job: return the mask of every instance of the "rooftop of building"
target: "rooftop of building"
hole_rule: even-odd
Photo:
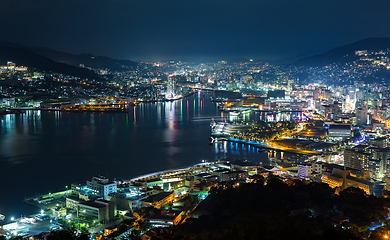
[[[372,186],[376,183],[371,181],[358,178],[348,175],[347,178],[347,179],[352,180],[356,182],[371,186]]]
[[[300,166],[312,166],[312,163],[310,162],[304,162],[300,163]]]
[[[173,221],[176,217],[182,213],[182,211],[176,210],[166,210],[152,209],[148,212],[147,212],[143,218],[146,219],[158,219],[168,221]]]
[[[207,177],[211,175],[210,173],[201,173],[194,176],[198,177]]]
[[[129,187],[144,187],[144,182],[134,182],[130,184],[129,183]]]
[[[208,176],[204,178],[202,178],[206,181],[209,181],[207,180],[211,181],[216,180],[220,177],[219,176],[211,175],[209,176]]]
[[[351,125],[347,124],[333,124],[329,125],[329,130],[351,130]]]
[[[84,202],[78,204],[81,205],[97,208],[101,208],[106,207],[106,206],[100,203],[96,202],[96,200],[89,200],[91,201],[88,201]]]
[[[69,196],[65,198],[67,199],[78,202],[82,202],[86,201],[78,198],[79,197],[73,196]]]
[[[323,166],[323,170],[329,172],[333,172],[331,171],[335,168],[342,170],[344,170],[344,166],[343,166],[336,164],[331,164],[325,163]],[[345,169],[350,171],[356,174],[356,173],[360,173],[361,171],[361,170],[349,167],[345,167]]]
[[[369,145],[365,144],[361,144],[359,145],[358,145],[352,148],[352,149],[357,150],[365,150],[369,148]]]
[[[371,148],[369,145],[361,144],[362,145],[358,145],[350,149],[345,149],[344,152],[356,152],[360,154],[370,154],[367,152],[366,151]]]
[[[92,179],[106,180],[108,180],[108,178],[104,176],[100,175],[96,175],[95,177],[94,175]]]
[[[146,180],[147,183],[158,182],[163,180],[159,178],[156,178],[152,179]]]
[[[145,198],[146,198],[146,193],[144,192],[142,192],[138,195],[131,194],[130,192],[125,193],[121,192],[123,193],[110,193],[109,196],[112,197],[126,199],[131,201],[135,200],[139,200]]]
[[[219,170],[215,170],[214,172],[219,173],[227,172],[231,170],[227,169],[217,169]]]
[[[354,177],[350,175],[349,176],[348,172],[346,178],[349,180],[369,186],[374,186],[376,184],[384,184],[384,182],[370,180],[366,180],[361,178]],[[344,177],[338,174],[333,174],[327,177],[335,180],[339,180],[339,181]]]
[[[144,201],[145,202],[151,203],[156,202],[158,202],[164,199],[169,196],[174,192],[172,191],[168,192],[161,192],[157,194],[147,197]]]
[[[268,172],[270,170],[274,168],[274,166],[269,165],[265,165],[258,171],[261,172]]]
[[[390,147],[384,148],[377,148],[373,147],[375,148],[371,148],[377,152],[390,152]]]
[[[87,184],[92,183],[92,184],[96,184],[105,186],[107,185],[111,185],[115,184],[115,185],[118,183],[111,181],[99,181],[94,180],[90,181],[87,181]]]
[[[98,199],[96,200],[95,201],[95,202],[102,203],[110,203],[110,201],[102,199]]]
[[[232,162],[229,162],[233,165],[241,166],[242,167],[252,166],[256,166],[259,164],[255,164],[249,161],[240,160],[236,160]]]
[[[231,171],[223,173],[224,174],[234,174],[247,173],[247,171],[243,171],[239,170],[240,171]]]
[[[100,184],[105,185],[110,185],[115,184],[116,186],[117,183],[112,181],[111,182],[103,183]]]

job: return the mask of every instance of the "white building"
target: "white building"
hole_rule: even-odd
[[[166,97],[167,99],[171,99],[175,98],[175,80],[172,75],[169,75],[168,78],[167,89],[166,93]]]
[[[311,173],[312,171],[312,167],[310,163],[301,163],[298,168],[298,174],[299,178],[305,180],[309,180],[310,178]]]
[[[329,125],[328,133],[328,137],[331,138],[338,138],[342,139],[343,138],[347,138],[351,137],[352,132],[352,128],[351,125],[345,124],[333,124]]]
[[[3,98],[1,99],[0,100],[0,107],[15,107],[16,103],[16,102],[15,98]]]
[[[303,164],[302,162],[298,168],[298,175],[300,179],[304,180],[319,181],[322,173],[322,163],[320,162],[304,162]]]
[[[101,176],[94,176],[91,181],[87,181],[87,188],[91,191],[91,195],[103,197],[106,201],[108,194],[117,192],[117,184],[114,182],[110,182],[108,178]]]

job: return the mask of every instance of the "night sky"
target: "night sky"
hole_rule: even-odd
[[[376,37],[390,37],[390,0],[231,0],[76,0],[0,0],[1,40],[32,46],[41,46],[72,53],[89,53],[121,59],[140,60],[188,60],[192,58],[226,58],[241,57],[258,59],[279,58],[306,54],[310,55],[318,53],[365,38]]]

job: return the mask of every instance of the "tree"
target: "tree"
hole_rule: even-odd
[[[80,240],[89,240],[90,233],[89,233],[87,229],[82,229],[81,233],[77,239]]]
[[[72,240],[76,239],[75,231],[69,229],[69,230],[52,231],[47,237],[46,239],[49,240]]]
[[[46,239],[49,240],[88,240],[89,238],[90,233],[85,229],[83,229],[79,235],[75,234],[77,233],[76,228],[72,227],[72,228],[64,230],[57,231],[53,231],[48,235]]]
[[[253,182],[254,183],[261,185],[264,185],[265,179],[262,175],[257,174],[252,176]]]
[[[354,187],[349,187],[340,192],[340,197],[344,198],[345,199],[352,199],[357,200],[364,199],[368,196],[367,195],[362,189]]]

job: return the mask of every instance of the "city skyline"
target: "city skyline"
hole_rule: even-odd
[[[0,225],[5,231],[5,238],[16,236],[28,237],[50,231],[46,239],[58,239],[57,234],[66,235],[74,226],[85,237],[92,235],[98,240],[120,235],[125,239],[134,239],[128,235],[138,229],[136,225],[116,229],[119,220],[125,225],[129,216],[147,227],[136,235],[150,234],[149,227],[166,226],[186,227],[188,219],[203,216],[203,206],[212,207],[215,198],[245,206],[232,208],[233,216],[225,219],[227,224],[249,209],[249,217],[284,214],[277,225],[284,227],[283,222],[289,219],[297,223],[297,229],[310,224],[320,216],[325,220],[316,224],[327,240],[333,235],[341,239],[350,239],[367,235],[385,237],[390,235],[387,226],[390,183],[389,176],[390,87],[387,73],[390,68],[390,39],[373,39],[337,49],[335,54],[325,55],[337,60],[337,56],[348,56],[338,60],[348,64],[331,64],[320,67],[281,65],[252,61],[238,63],[223,61],[199,64],[174,61],[134,63],[130,61],[89,61],[90,57],[77,59],[75,63],[100,77],[96,79],[83,77],[70,68],[64,73],[47,59],[27,50],[11,48],[10,53],[4,52],[1,58],[11,60],[0,66],[0,163],[5,184],[3,192],[13,193],[0,200]],[[314,198],[328,204],[319,204],[311,211],[301,197],[302,186],[308,190],[308,199]],[[268,194],[276,197],[256,206],[267,206],[260,210],[249,203],[258,196]],[[283,237],[274,236],[270,239],[307,236],[307,231],[294,231]],[[351,209],[345,209],[345,203],[349,205],[351,196],[364,200]],[[209,223],[199,218],[201,235]],[[211,231],[225,230],[226,234],[233,234],[229,225]],[[273,236],[266,225],[261,234]],[[33,65],[41,59],[45,59],[40,69]],[[263,227],[256,220],[252,229]],[[286,194],[293,198],[284,198],[279,194]],[[199,231],[185,234],[197,236]],[[305,214],[291,216],[292,212]],[[244,190],[248,197],[241,198]],[[280,207],[271,205],[277,201]],[[372,227],[372,221],[379,223]],[[376,209],[383,209],[379,214]]]
[[[35,2],[28,0],[2,0],[0,4],[0,19],[2,26],[0,41],[0,164],[3,195],[0,199],[0,239],[71,239],[120,240],[161,238],[168,239],[389,239],[390,233],[390,25],[387,15],[390,1],[282,0],[166,0],[89,0],[77,1],[43,0]]]
[[[390,26],[385,17],[390,3],[385,1],[293,1],[210,1],[187,2],[174,0],[166,2],[152,0],[146,1],[126,1],[118,0],[114,2],[96,1],[43,1],[36,3],[23,0],[15,2],[6,0],[0,3],[1,20],[4,24],[2,40],[31,46],[46,47],[72,53],[89,53],[121,59],[138,60],[173,60],[240,58],[266,59],[292,57],[304,54],[309,55],[321,53],[333,48],[354,42],[361,39],[375,37],[390,37],[387,30]]]

